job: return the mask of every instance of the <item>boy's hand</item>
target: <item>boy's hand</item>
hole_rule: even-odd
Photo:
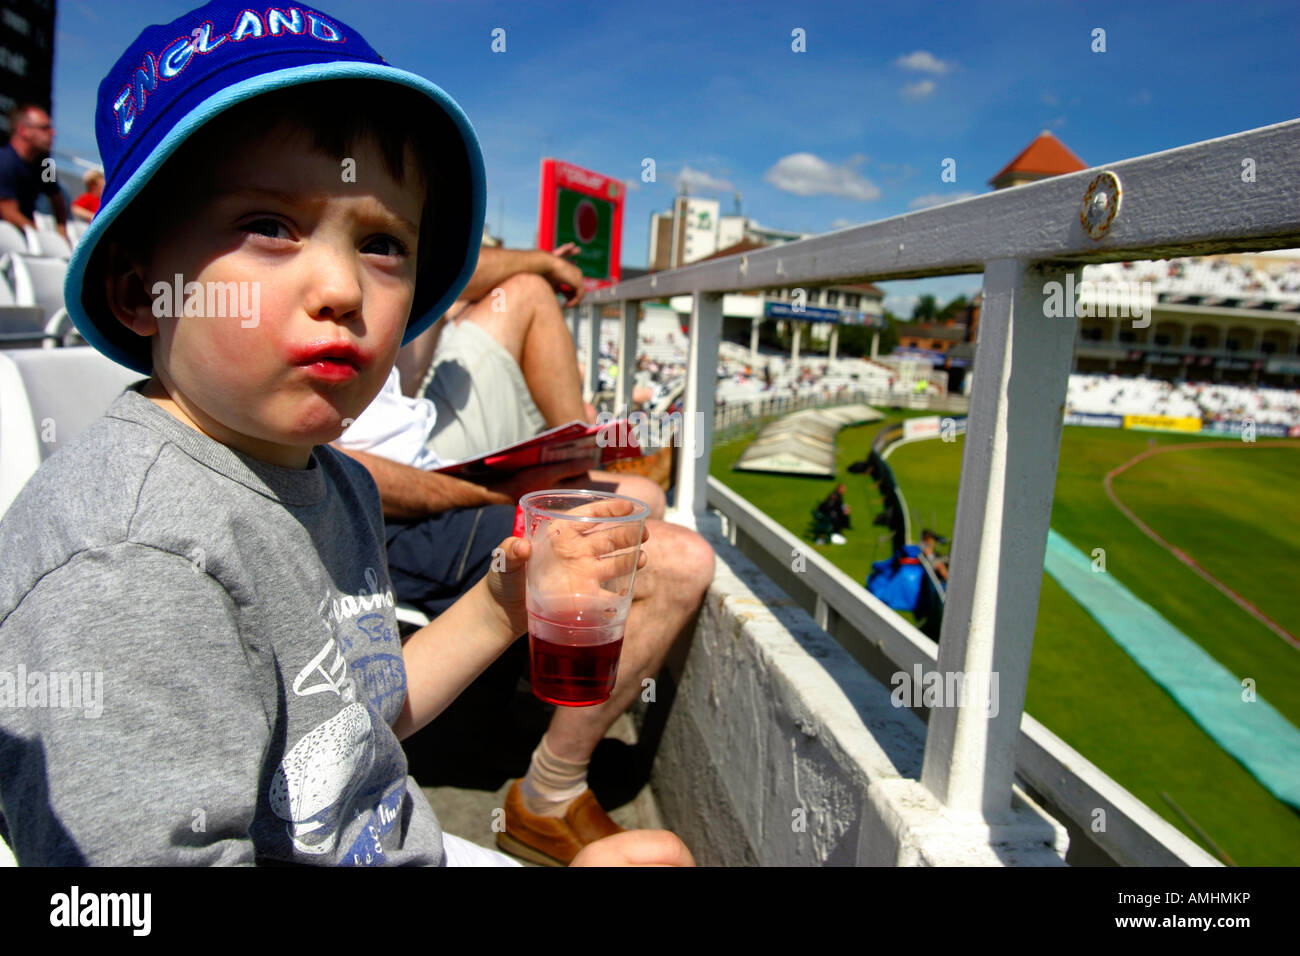
[[[505,617],[512,634],[516,637],[527,632],[526,593],[526,563],[531,554],[531,545],[527,540],[511,536],[504,541],[493,553],[491,567],[486,577],[488,594]]]

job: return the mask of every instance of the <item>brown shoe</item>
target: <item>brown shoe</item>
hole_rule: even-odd
[[[602,838],[625,831],[602,810],[591,790],[587,789],[571,803],[564,817],[535,816],[524,808],[520,786],[521,781],[516,779],[508,793],[505,808],[505,832],[497,832],[496,841],[501,849],[534,863],[551,866],[567,866],[583,847]]]

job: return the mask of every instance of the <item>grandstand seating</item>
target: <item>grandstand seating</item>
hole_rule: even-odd
[[[56,257],[41,257],[11,251],[0,258],[0,273],[9,284],[13,294],[15,304],[21,306],[37,306],[42,310],[44,321],[51,319],[64,306],[63,286],[67,268],[67,260]]]
[[[1249,417],[1257,422],[1289,425],[1300,424],[1300,392],[1274,388],[1216,383],[1192,383],[1101,375],[1071,374],[1067,394],[1067,408],[1072,412],[1120,415],[1161,415],[1184,417],[1239,419]]]
[[[69,240],[65,240],[56,230],[34,229],[28,226],[25,230],[30,248],[33,254],[38,256],[59,258],[65,260],[70,259],[72,250]]]
[[[1093,283],[1150,282],[1155,295],[1214,297],[1230,300],[1270,302],[1292,306],[1300,304],[1300,261],[1268,267],[1239,265],[1218,259],[1181,259],[1099,264],[1084,266],[1082,279]]]
[[[6,221],[0,220],[0,255],[13,252],[26,253],[31,251],[27,236],[23,230]]]

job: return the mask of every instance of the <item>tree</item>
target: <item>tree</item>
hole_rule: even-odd
[[[938,314],[937,318],[941,322],[956,318],[961,313],[968,308],[969,303],[965,295],[959,295],[946,304]]]
[[[935,319],[937,308],[935,297],[931,294],[921,295],[913,309],[912,318],[915,321],[929,321]]]

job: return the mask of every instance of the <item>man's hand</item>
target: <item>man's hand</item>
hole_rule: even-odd
[[[565,308],[576,306],[582,299],[584,294],[583,277],[580,269],[567,259],[580,249],[575,243],[566,243],[553,251],[550,255],[549,268],[541,274],[551,285],[557,291],[566,296]]]
[[[591,462],[585,458],[569,461],[540,465],[520,470],[511,476],[491,485],[483,486],[495,503],[516,504],[519,498],[530,492],[552,488],[564,480],[585,474],[591,468]]]

